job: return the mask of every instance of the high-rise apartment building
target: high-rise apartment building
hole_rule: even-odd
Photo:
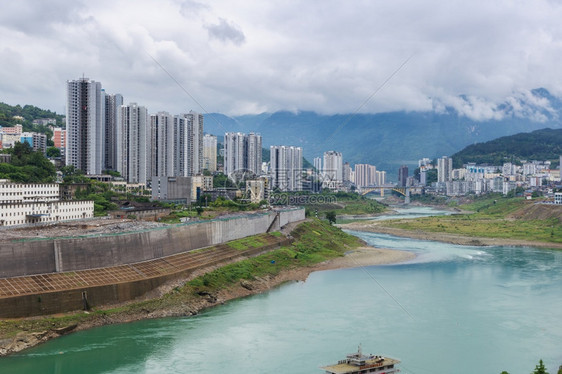
[[[123,97],[119,94],[104,94],[104,119],[105,123],[104,142],[104,156],[105,160],[104,169],[109,170],[117,170],[117,139],[118,119],[120,108],[123,104]]]
[[[151,152],[151,180],[155,177],[169,177],[174,176],[175,164],[176,160],[174,150],[174,141],[175,137],[174,124],[174,117],[167,112],[159,112],[155,114],[150,115]]]
[[[87,174],[100,174],[105,164],[104,149],[105,121],[105,102],[100,83],[86,78],[67,81],[67,94],[66,117],[67,136],[66,165],[71,165]]]
[[[151,149],[151,139],[148,112],[146,108],[135,103],[120,106],[119,125],[118,123],[117,136],[118,141],[117,148],[117,158],[118,170],[126,181],[130,183],[146,183],[150,178],[151,159],[150,155]]]
[[[322,172],[322,158],[320,157],[315,157],[313,160],[313,165],[317,172],[320,173]]]
[[[245,166],[248,170],[256,175],[261,175],[262,155],[262,138],[260,134],[253,133],[249,133],[245,139],[246,157],[247,157],[246,166]]]
[[[403,165],[399,168],[398,175],[398,185],[402,187],[406,187],[407,186],[408,172],[408,167],[407,165]]]
[[[272,188],[277,188],[282,191],[298,191],[302,190],[302,147],[286,146],[270,146],[270,161],[271,167],[270,171],[272,178]]]
[[[228,176],[233,174],[235,171],[244,170],[245,168],[244,157],[245,153],[244,144],[244,140],[245,134],[239,132],[237,133],[225,133],[224,140],[224,174]]]
[[[188,168],[188,175],[198,175],[202,173],[203,169],[203,139],[204,135],[203,131],[204,123],[204,117],[202,114],[192,111],[191,111],[184,116],[189,119],[191,124],[189,129],[188,138],[188,148],[192,156],[192,158]]]
[[[386,184],[386,171],[375,171],[375,185],[381,186]]]
[[[339,188],[343,181],[343,162],[342,153],[334,151],[326,151],[323,156],[323,183],[324,187],[333,188]]]
[[[226,133],[224,139],[224,171],[225,175],[232,175],[237,172],[251,172],[256,175],[261,175],[262,157],[262,138],[260,134],[251,133],[247,135],[243,133]]]
[[[452,181],[452,169],[453,171],[452,163],[453,159],[446,156],[443,156],[437,160],[438,178],[438,182],[441,183],[445,182]]]
[[[355,164],[355,183],[357,187],[363,187],[372,186],[378,184],[377,181],[376,167],[372,165],[366,164]]]
[[[207,170],[214,173],[217,169],[217,137],[209,134],[205,134],[203,138],[203,169]]]
[[[176,160],[175,165],[175,176],[190,176],[197,175],[202,173],[203,159],[203,115],[190,110],[190,113],[178,115],[174,116],[174,126],[175,130],[174,141],[175,156]]]
[[[351,182],[351,168],[349,163],[347,162],[346,161],[343,165],[343,182]]]

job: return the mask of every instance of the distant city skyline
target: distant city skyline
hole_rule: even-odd
[[[562,4],[545,0],[507,4],[499,1],[452,2],[428,1],[377,3],[331,2],[329,12],[320,10],[326,5],[322,2],[247,2],[243,8],[223,0],[208,4],[195,1],[136,1],[134,7],[123,1],[75,2],[52,0],[41,2],[23,0],[4,4],[0,19],[4,33],[0,45],[3,52],[2,100],[10,104],[29,104],[65,113],[64,83],[68,77],[89,76],[104,82],[109,91],[121,93],[128,101],[141,103],[153,113],[163,110],[181,114],[190,108],[202,113],[217,112],[232,115],[264,112],[309,110],[324,114],[361,112],[372,113],[399,110],[415,111],[438,110],[449,105],[470,118],[490,119],[497,115],[493,106],[513,95],[515,100],[534,88],[543,87],[558,95],[562,95],[562,77],[558,72],[562,51],[559,21],[562,16]],[[464,93],[472,105],[465,105],[459,98]],[[341,53],[333,53],[336,45],[343,46]]]

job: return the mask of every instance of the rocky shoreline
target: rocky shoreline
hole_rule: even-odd
[[[409,252],[363,246],[350,251],[344,256],[320,263],[313,266],[283,270],[277,275],[264,277],[249,281],[244,280],[218,292],[187,300],[174,306],[155,310],[142,310],[132,313],[99,314],[86,321],[59,328],[38,332],[20,332],[14,338],[0,339],[0,357],[16,353],[35,346],[55,338],[71,333],[110,324],[125,323],[147,319],[170,317],[190,316],[195,315],[206,309],[223,304],[228,301],[265,292],[288,282],[306,281],[311,272],[327,270],[404,262],[414,258],[414,254]],[[167,285],[159,289],[146,298],[153,298],[158,297],[189,280],[183,279]]]

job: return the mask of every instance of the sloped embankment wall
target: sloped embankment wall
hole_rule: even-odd
[[[273,223],[272,230],[276,230],[288,223],[305,219],[304,208],[255,214],[251,214],[233,218],[220,219],[198,223],[179,225],[168,228],[160,228],[145,231],[95,237],[21,241],[15,242],[4,242],[0,247],[0,278],[4,278],[28,275],[61,272],[114,266],[155,259],[165,256],[214,245],[241,238],[266,232]]]

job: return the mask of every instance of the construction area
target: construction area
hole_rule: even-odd
[[[199,270],[253,256],[292,243],[286,236],[270,233],[304,219],[304,209],[291,209],[282,211],[226,218],[186,225],[166,225],[139,221],[105,220],[95,224],[89,221],[87,226],[69,225],[67,232],[61,232],[58,226],[54,232],[39,230],[41,235],[33,235],[33,229],[22,230],[28,235],[14,235],[11,240],[3,239],[0,246],[0,318],[16,318],[52,314],[133,300],[172,280],[188,277]],[[231,246],[227,242],[258,234],[261,244],[257,247],[241,249]],[[72,231],[79,235],[69,235]]]
[[[225,244],[142,262],[118,266],[95,269],[7,278],[0,278],[0,318],[15,318],[51,314],[82,309],[86,310],[91,307],[128,301],[140,296],[171,280],[188,276],[197,270],[257,255],[275,248],[292,243],[287,237],[262,234],[259,239],[266,244],[256,248],[240,250]]]

